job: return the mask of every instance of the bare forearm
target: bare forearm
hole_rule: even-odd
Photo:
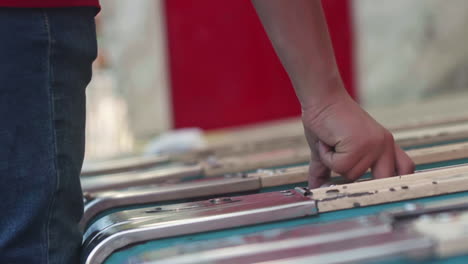
[[[335,61],[330,39],[320,0],[252,0],[255,6],[269,37],[290,77],[302,106],[302,117],[305,133],[311,152],[311,157],[309,175],[309,187],[314,188],[320,186],[330,178],[330,169],[339,173],[351,180],[356,180],[371,167],[374,178],[381,178],[412,173],[414,169],[414,165],[410,158],[396,145],[391,134],[374,120],[353,101],[346,92],[342,84]]]
[[[343,89],[337,68],[325,19],[320,0],[252,0],[254,5],[268,35],[292,82],[303,109],[314,108],[317,102],[322,100],[329,95]]]

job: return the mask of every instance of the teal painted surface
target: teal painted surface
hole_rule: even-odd
[[[288,228],[308,224],[326,223],[332,221],[347,219],[359,216],[375,214],[384,210],[401,206],[405,203],[410,201],[401,202],[361,208],[357,208],[335,212],[321,214],[320,216],[297,219],[286,221],[265,224],[211,232],[159,240],[141,244],[113,254],[104,264],[118,264],[125,263],[129,258],[150,250],[155,250],[180,244],[213,239],[225,238],[231,236],[249,234],[277,228]],[[468,164],[468,159],[461,159],[449,161],[429,164],[417,166],[416,170],[421,170],[463,164]],[[441,200],[458,197],[468,197],[468,192],[453,194],[413,200],[413,202],[422,202],[424,203]],[[468,255],[444,260],[435,260],[428,262],[423,262],[432,264],[439,263],[451,264],[468,263]],[[293,184],[267,188],[263,188],[260,192],[269,192],[290,189],[299,186],[307,186],[306,182],[299,184]],[[131,209],[158,206],[183,202],[187,202],[190,200],[180,200],[167,202],[127,207],[125,209]],[[105,212],[99,216],[103,216],[123,209],[115,209]],[[247,193],[239,193],[234,195],[242,195]],[[368,173],[365,177],[371,177]],[[405,263],[400,261],[398,263]]]
[[[366,263],[367,264],[467,264],[468,262],[468,256],[455,256],[457,257],[453,257],[442,259],[434,259],[436,258],[429,260],[418,260],[420,261],[414,260],[406,260],[408,259],[402,257],[396,258],[390,260],[386,260],[382,261]]]
[[[124,263],[127,259],[147,251],[156,250],[182,244],[213,239],[218,239],[238,235],[243,235],[279,228],[288,228],[308,224],[317,224],[346,219],[361,216],[375,214],[388,209],[402,207],[405,203],[410,202],[426,203],[430,202],[439,201],[452,198],[468,197],[468,192],[451,194],[400,202],[379,205],[360,208],[356,208],[334,212],[324,213],[318,216],[314,216],[290,220],[237,228],[223,230],[170,238],[147,242],[113,254],[104,264],[119,264]],[[457,263],[451,261],[443,262],[448,264]],[[464,257],[454,258],[454,261],[459,261],[456,260]],[[430,263],[443,263],[439,261]]]

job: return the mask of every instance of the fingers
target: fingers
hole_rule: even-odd
[[[414,171],[414,164],[404,151],[395,144],[392,134],[360,109],[353,104],[338,104],[318,123],[314,121],[316,117],[309,119],[307,113],[303,114],[305,134],[312,153],[312,157],[309,170],[309,187],[314,188],[319,187],[329,181],[331,170],[353,181],[364,175],[370,167],[374,178],[384,178],[396,175],[409,174]]]
[[[386,134],[382,144],[372,146],[372,148],[368,149],[360,155],[357,153],[340,153],[334,152],[334,149],[319,141],[317,144],[318,155],[323,165],[332,170],[353,181],[365,174],[368,169],[371,168],[373,176],[375,179],[382,178],[391,177],[396,175],[409,174],[414,172],[414,164],[405,152],[394,143],[393,136],[390,134]],[[314,187],[324,183],[325,179],[321,179],[316,176],[314,182]]]
[[[327,168],[322,162],[315,160],[311,160],[309,168],[309,176],[308,185],[310,189],[322,187],[321,186],[326,183],[330,180],[330,169]]]
[[[352,181],[354,181],[358,179],[362,176],[367,172],[369,168],[369,164],[372,164],[372,160],[370,156],[364,156],[366,157],[362,157],[360,161],[348,172],[342,175],[344,176],[348,179]]]
[[[415,164],[414,163],[411,159],[399,146],[395,144],[394,149],[395,147],[395,161],[396,171],[397,175],[403,175],[410,174],[414,173],[415,168]]]
[[[317,141],[316,143],[318,155],[321,162],[322,161],[327,167],[332,168],[334,164],[334,159],[337,155],[338,154],[334,152],[332,148],[321,141]]]
[[[393,141],[394,140],[388,140],[386,145],[385,145],[381,155],[378,158],[372,167],[372,174],[374,179],[385,178],[395,176],[395,170],[396,172],[395,165],[395,145]]]
[[[318,152],[320,159],[323,163],[327,167],[343,176],[344,176],[350,180],[355,180],[365,173],[369,167],[369,163],[364,155],[352,155],[345,153],[339,153],[334,151],[331,147],[320,141],[319,140],[318,144]]]
[[[330,170],[320,159],[318,152],[318,141],[314,133],[313,133],[305,127],[304,127],[306,139],[310,147],[311,153],[311,160],[309,165],[309,169],[308,186],[310,189],[322,187],[321,186],[326,183],[330,180]]]

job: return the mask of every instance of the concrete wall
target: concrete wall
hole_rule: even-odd
[[[466,90],[468,86],[468,1],[462,0],[391,0],[355,0],[354,9],[355,14],[358,67],[358,76],[361,101],[365,106],[371,106],[415,100],[419,100],[428,96],[453,90]]]
[[[108,56],[116,77],[116,89],[125,99],[128,105],[129,119],[131,129],[136,138],[144,138],[166,130],[172,127],[169,95],[169,81],[167,69],[165,24],[162,0],[140,0],[136,1],[120,0],[101,0],[102,7],[102,44],[106,49]]]
[[[87,90],[87,98],[86,159],[99,159],[122,155],[136,151],[140,142],[144,139],[170,129],[172,125],[170,109],[169,90],[166,62],[166,46],[165,27],[162,6],[162,1],[148,0],[131,1],[121,0],[101,0],[102,10],[97,19],[99,54],[94,66],[93,79]]]

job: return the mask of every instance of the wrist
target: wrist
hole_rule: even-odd
[[[325,109],[337,103],[350,98],[343,84],[339,72],[319,82],[314,85],[310,84],[305,87],[301,90],[297,89],[298,91],[298,95],[301,106],[302,112],[314,115],[321,112]],[[305,91],[301,95],[300,91]]]

